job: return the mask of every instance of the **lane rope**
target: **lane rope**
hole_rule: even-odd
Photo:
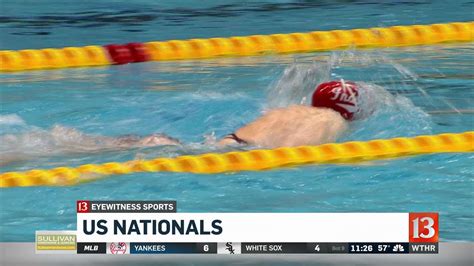
[[[282,53],[294,53],[324,51],[351,47],[358,48],[375,48],[424,45],[448,42],[462,42],[474,40],[474,21],[424,25],[397,26],[382,28],[378,27],[365,29],[318,31],[302,33],[242,36],[222,38],[159,41],[143,43],[113,44],[102,46],[94,46],[19,50],[15,51],[7,50],[0,51],[0,72],[77,67],[103,66],[108,65],[170,60],[210,58],[224,56],[243,56]]]
[[[101,164],[88,164],[75,167],[60,167],[52,169],[38,169],[22,172],[8,172],[0,174],[0,187],[4,188],[11,187],[72,185],[95,179],[89,177],[95,175],[100,176],[126,174],[142,172],[180,172],[206,174],[245,171],[258,171],[290,166],[309,164],[324,164],[347,163],[394,158],[434,153],[474,152],[474,130],[470,132],[420,136],[409,138],[380,139],[363,142],[356,142],[336,143],[313,146],[287,147],[274,149],[231,152],[219,154],[211,153],[206,154],[181,156],[174,158],[157,158],[150,160],[119,162],[112,162]]]

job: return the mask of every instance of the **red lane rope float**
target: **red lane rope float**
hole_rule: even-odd
[[[300,33],[260,35],[221,38],[177,40],[142,43],[114,44],[102,46],[71,47],[55,49],[9,51],[0,51],[0,72],[7,72],[28,70],[94,66],[168,60],[209,58],[221,56],[238,56],[257,55],[273,53],[287,53],[324,51],[349,47],[366,48],[423,45],[447,42],[474,41],[474,21],[441,24],[402,26],[396,26],[384,28],[355,29],[351,30],[316,31],[307,33]]]
[[[128,43],[130,44],[120,45],[114,44],[105,46],[108,52],[110,57],[115,64],[124,64],[151,61],[151,56],[146,46],[142,43]]]

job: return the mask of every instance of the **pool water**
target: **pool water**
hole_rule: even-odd
[[[264,109],[307,101],[310,90],[319,82],[330,79],[356,80],[379,86],[393,95],[371,118],[353,123],[349,132],[337,141],[364,140],[473,130],[474,84],[473,76],[474,46],[470,43],[401,48],[233,58],[222,58],[197,61],[155,62],[109,67],[26,72],[1,75],[0,151],[14,159],[1,167],[2,172],[127,160],[142,158],[166,157],[215,151],[205,140],[227,134],[258,117]],[[361,164],[307,166],[261,172],[248,172],[205,175],[174,173],[154,173],[113,176],[79,186],[0,189],[0,241],[33,241],[35,230],[75,230],[75,201],[79,199],[100,200],[177,200],[179,212],[399,212],[440,211],[440,236],[443,241],[473,241],[474,173],[471,154],[439,154]],[[468,1],[266,1],[240,3],[236,1],[182,1],[156,4],[152,1],[86,1],[65,5],[58,1],[7,1],[2,2],[0,49],[16,49],[73,46],[187,38],[258,34],[380,26],[436,23],[473,20],[473,3]],[[186,144],[182,147],[163,147],[114,151],[71,153],[53,143],[51,136],[53,128],[88,134],[114,136],[129,134],[146,135],[160,132],[178,138]],[[79,145],[74,133],[69,140]]]

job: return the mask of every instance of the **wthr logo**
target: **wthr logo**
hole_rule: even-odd
[[[438,234],[439,230],[438,223],[438,213],[409,213],[409,242],[416,243],[434,243],[438,242]]]

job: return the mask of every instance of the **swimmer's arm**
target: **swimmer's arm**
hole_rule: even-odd
[[[102,137],[102,143],[111,148],[116,148],[120,149],[129,148],[150,147],[168,145],[179,145],[181,144],[179,140],[170,137],[163,134],[152,134],[152,135],[141,137],[133,135],[129,135],[117,137]]]

